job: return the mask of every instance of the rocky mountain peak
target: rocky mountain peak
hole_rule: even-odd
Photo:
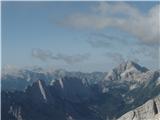
[[[117,70],[120,74],[121,73],[132,69],[133,71],[133,69],[140,72],[144,72],[148,71],[148,69],[139,65],[138,63],[131,61],[127,61],[122,63],[117,67],[113,69]]]
[[[131,69],[129,68],[133,67],[142,72],[144,72],[148,71],[148,69],[142,66],[141,66],[135,62],[131,61],[127,61],[126,64],[126,69]]]
[[[134,79],[134,77],[138,74],[145,72],[149,71],[148,70],[147,68],[143,67],[136,63],[132,61],[127,61],[122,63],[117,67],[113,68],[107,75],[105,78],[105,80],[112,80],[127,79]]]

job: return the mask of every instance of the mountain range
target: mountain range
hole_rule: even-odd
[[[150,116],[154,114],[156,120],[158,115],[160,111],[159,101],[160,89],[160,70],[154,71],[150,70],[147,68],[143,67],[132,61],[127,61],[122,63],[108,72],[96,72],[90,73],[74,72],[70,72],[63,70],[58,70],[50,72],[40,69],[32,70],[22,69],[13,74],[6,72],[2,74],[2,91],[1,95],[2,99],[2,119],[5,120],[116,120],[114,119],[123,120],[153,120],[150,118],[144,118],[141,116]]]

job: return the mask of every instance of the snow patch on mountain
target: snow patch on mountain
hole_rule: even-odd
[[[120,75],[123,80],[124,77],[124,79],[129,77],[130,79],[134,79],[134,78],[136,75],[142,73],[138,71],[135,67],[132,67],[128,69],[121,73]]]
[[[109,92],[109,88],[103,88],[102,91],[102,93],[106,93]]]
[[[21,107],[16,107],[10,106],[8,113],[13,115],[16,119],[17,120],[23,120],[22,117],[21,113],[22,115],[21,111]]]
[[[59,81],[61,88],[64,88],[64,85],[62,79],[60,77]]]
[[[45,101],[46,100],[47,100],[46,94],[44,89],[40,80],[38,82],[41,93]]]
[[[129,86],[129,90],[132,90],[137,88],[139,86],[136,84],[132,84],[134,85]]]

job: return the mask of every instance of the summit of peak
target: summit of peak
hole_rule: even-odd
[[[145,72],[149,70],[148,69],[142,66],[141,66],[137,63],[133,61],[127,61],[122,63],[116,68],[114,69],[118,69],[122,72],[130,69],[134,69],[141,72]]]
[[[142,66],[141,66],[135,62],[131,61],[126,61],[122,63],[117,67],[116,67],[109,72],[105,78],[105,79],[110,80],[110,79],[113,80],[117,80],[123,78],[132,78],[133,80],[133,77],[140,73],[147,72],[148,70],[148,69]]]

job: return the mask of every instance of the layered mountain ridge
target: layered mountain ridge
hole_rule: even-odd
[[[27,73],[21,72],[23,73],[22,77],[17,77],[10,75],[5,74],[5,77],[2,76],[2,119],[9,120],[52,120],[50,119],[62,120],[113,120],[118,118],[127,112],[137,108],[142,105],[149,100],[152,99],[160,94],[160,71],[152,71],[144,67],[142,67],[136,63],[131,61],[127,61],[114,68],[109,72],[105,72],[103,73],[99,72],[89,73],[73,72],[61,71],[57,71],[53,73],[33,72],[28,71]],[[19,87],[18,89],[9,89],[9,86],[12,85],[16,88],[15,83],[18,83]],[[29,80],[23,76],[29,75],[31,79]],[[144,119],[137,118],[134,120],[142,120]],[[6,83],[10,83],[7,87]],[[23,82],[22,87],[21,84],[22,80]]]
[[[103,120],[97,115],[99,114],[95,114],[95,111],[89,108],[89,106],[88,102],[90,98],[89,91],[87,87],[82,84],[78,79],[74,78],[70,78],[69,81],[66,77],[62,79],[63,83],[64,86],[62,88],[60,81],[58,80],[51,86],[46,86],[45,82],[41,80],[39,80],[35,82],[30,86],[28,86],[24,92],[20,91],[12,92],[8,92],[2,91],[2,118],[6,120],[11,120],[9,119],[16,120],[38,120],[36,119],[43,120],[48,120],[52,119],[63,120],[69,120],[73,118],[77,120]],[[72,81],[76,81],[77,86],[68,87],[68,82],[71,83],[68,81],[74,82]]]

